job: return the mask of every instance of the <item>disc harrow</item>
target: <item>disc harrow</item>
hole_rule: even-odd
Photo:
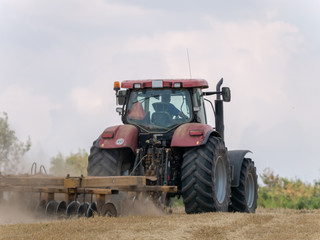
[[[144,176],[125,176],[103,177],[70,177],[69,175],[65,177],[57,177],[45,175],[0,175],[0,203],[8,202],[19,204],[34,212],[37,216],[46,217],[66,218],[73,217],[85,217],[102,216],[115,217],[126,214],[126,209],[134,208],[135,202],[146,198],[150,198],[161,208],[166,208],[164,199],[168,193],[174,193],[178,190],[176,186],[157,186],[154,179]]]

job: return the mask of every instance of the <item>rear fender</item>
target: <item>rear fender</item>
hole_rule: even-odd
[[[134,154],[136,150],[138,145],[138,129],[135,127],[131,125],[125,124],[127,125],[119,125],[106,128],[102,134],[101,135],[99,141],[99,148],[106,149],[107,149],[130,148]]]
[[[251,151],[247,150],[230,150],[232,151],[228,151],[228,156],[232,173],[232,177],[231,186],[234,187],[238,187],[239,185],[241,171],[242,163],[244,158],[247,153],[252,153]]]
[[[192,147],[202,145],[206,143],[210,135],[221,136],[209,125],[198,123],[187,123],[178,127],[175,131],[172,138],[171,147]]]

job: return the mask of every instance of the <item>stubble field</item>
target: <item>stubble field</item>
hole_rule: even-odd
[[[88,219],[84,218],[77,218],[60,220],[40,219],[34,219],[29,216],[8,215],[8,211],[1,210],[0,227],[0,239],[71,239],[75,240],[86,239],[274,239],[320,239],[320,210],[309,211],[305,210],[271,209],[258,209],[255,214],[235,213],[210,213],[191,215],[184,214],[183,208],[175,208],[173,214],[165,215],[158,212],[151,215],[146,213],[142,216],[124,216],[116,218],[100,217],[96,217]]]

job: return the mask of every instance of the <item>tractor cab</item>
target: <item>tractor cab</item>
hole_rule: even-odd
[[[144,90],[134,90],[129,92],[128,102],[126,106],[125,115],[125,120],[130,124],[136,125],[148,132],[150,131],[165,132],[180,124],[190,122],[193,116],[192,111],[191,97],[189,92],[185,89],[146,89]]]
[[[206,124],[206,118],[201,89],[207,87],[207,81],[195,79],[189,80],[155,80],[133,81],[124,81],[122,84],[122,88],[128,88],[125,90],[117,91],[118,103],[124,106],[116,110],[122,115],[122,119],[125,124],[129,124],[137,126],[144,132],[155,133],[153,132],[161,133],[170,131],[180,125],[185,123],[196,122]]]

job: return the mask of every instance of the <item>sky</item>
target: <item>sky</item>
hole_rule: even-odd
[[[320,103],[318,96],[320,69],[320,34],[318,30],[320,23],[320,2],[316,0],[301,1],[295,0],[228,1],[206,0],[193,1],[103,0],[36,0],[0,0],[0,112],[8,112],[10,125],[22,142],[30,136],[32,143],[31,149],[26,156],[26,162],[35,162],[49,167],[50,159],[60,153],[66,156],[83,148],[89,152],[92,143],[106,127],[121,124],[121,120],[115,109],[115,95],[112,82],[130,79],[168,78],[190,78],[187,49],[190,57],[191,77],[207,79],[212,91],[220,78],[224,77],[224,86],[231,87],[232,101],[225,104],[225,141],[228,149],[250,149],[253,153],[249,157],[253,159],[260,175],[267,167],[284,178],[299,178],[310,183],[320,179],[320,158],[318,154],[320,147]]]

